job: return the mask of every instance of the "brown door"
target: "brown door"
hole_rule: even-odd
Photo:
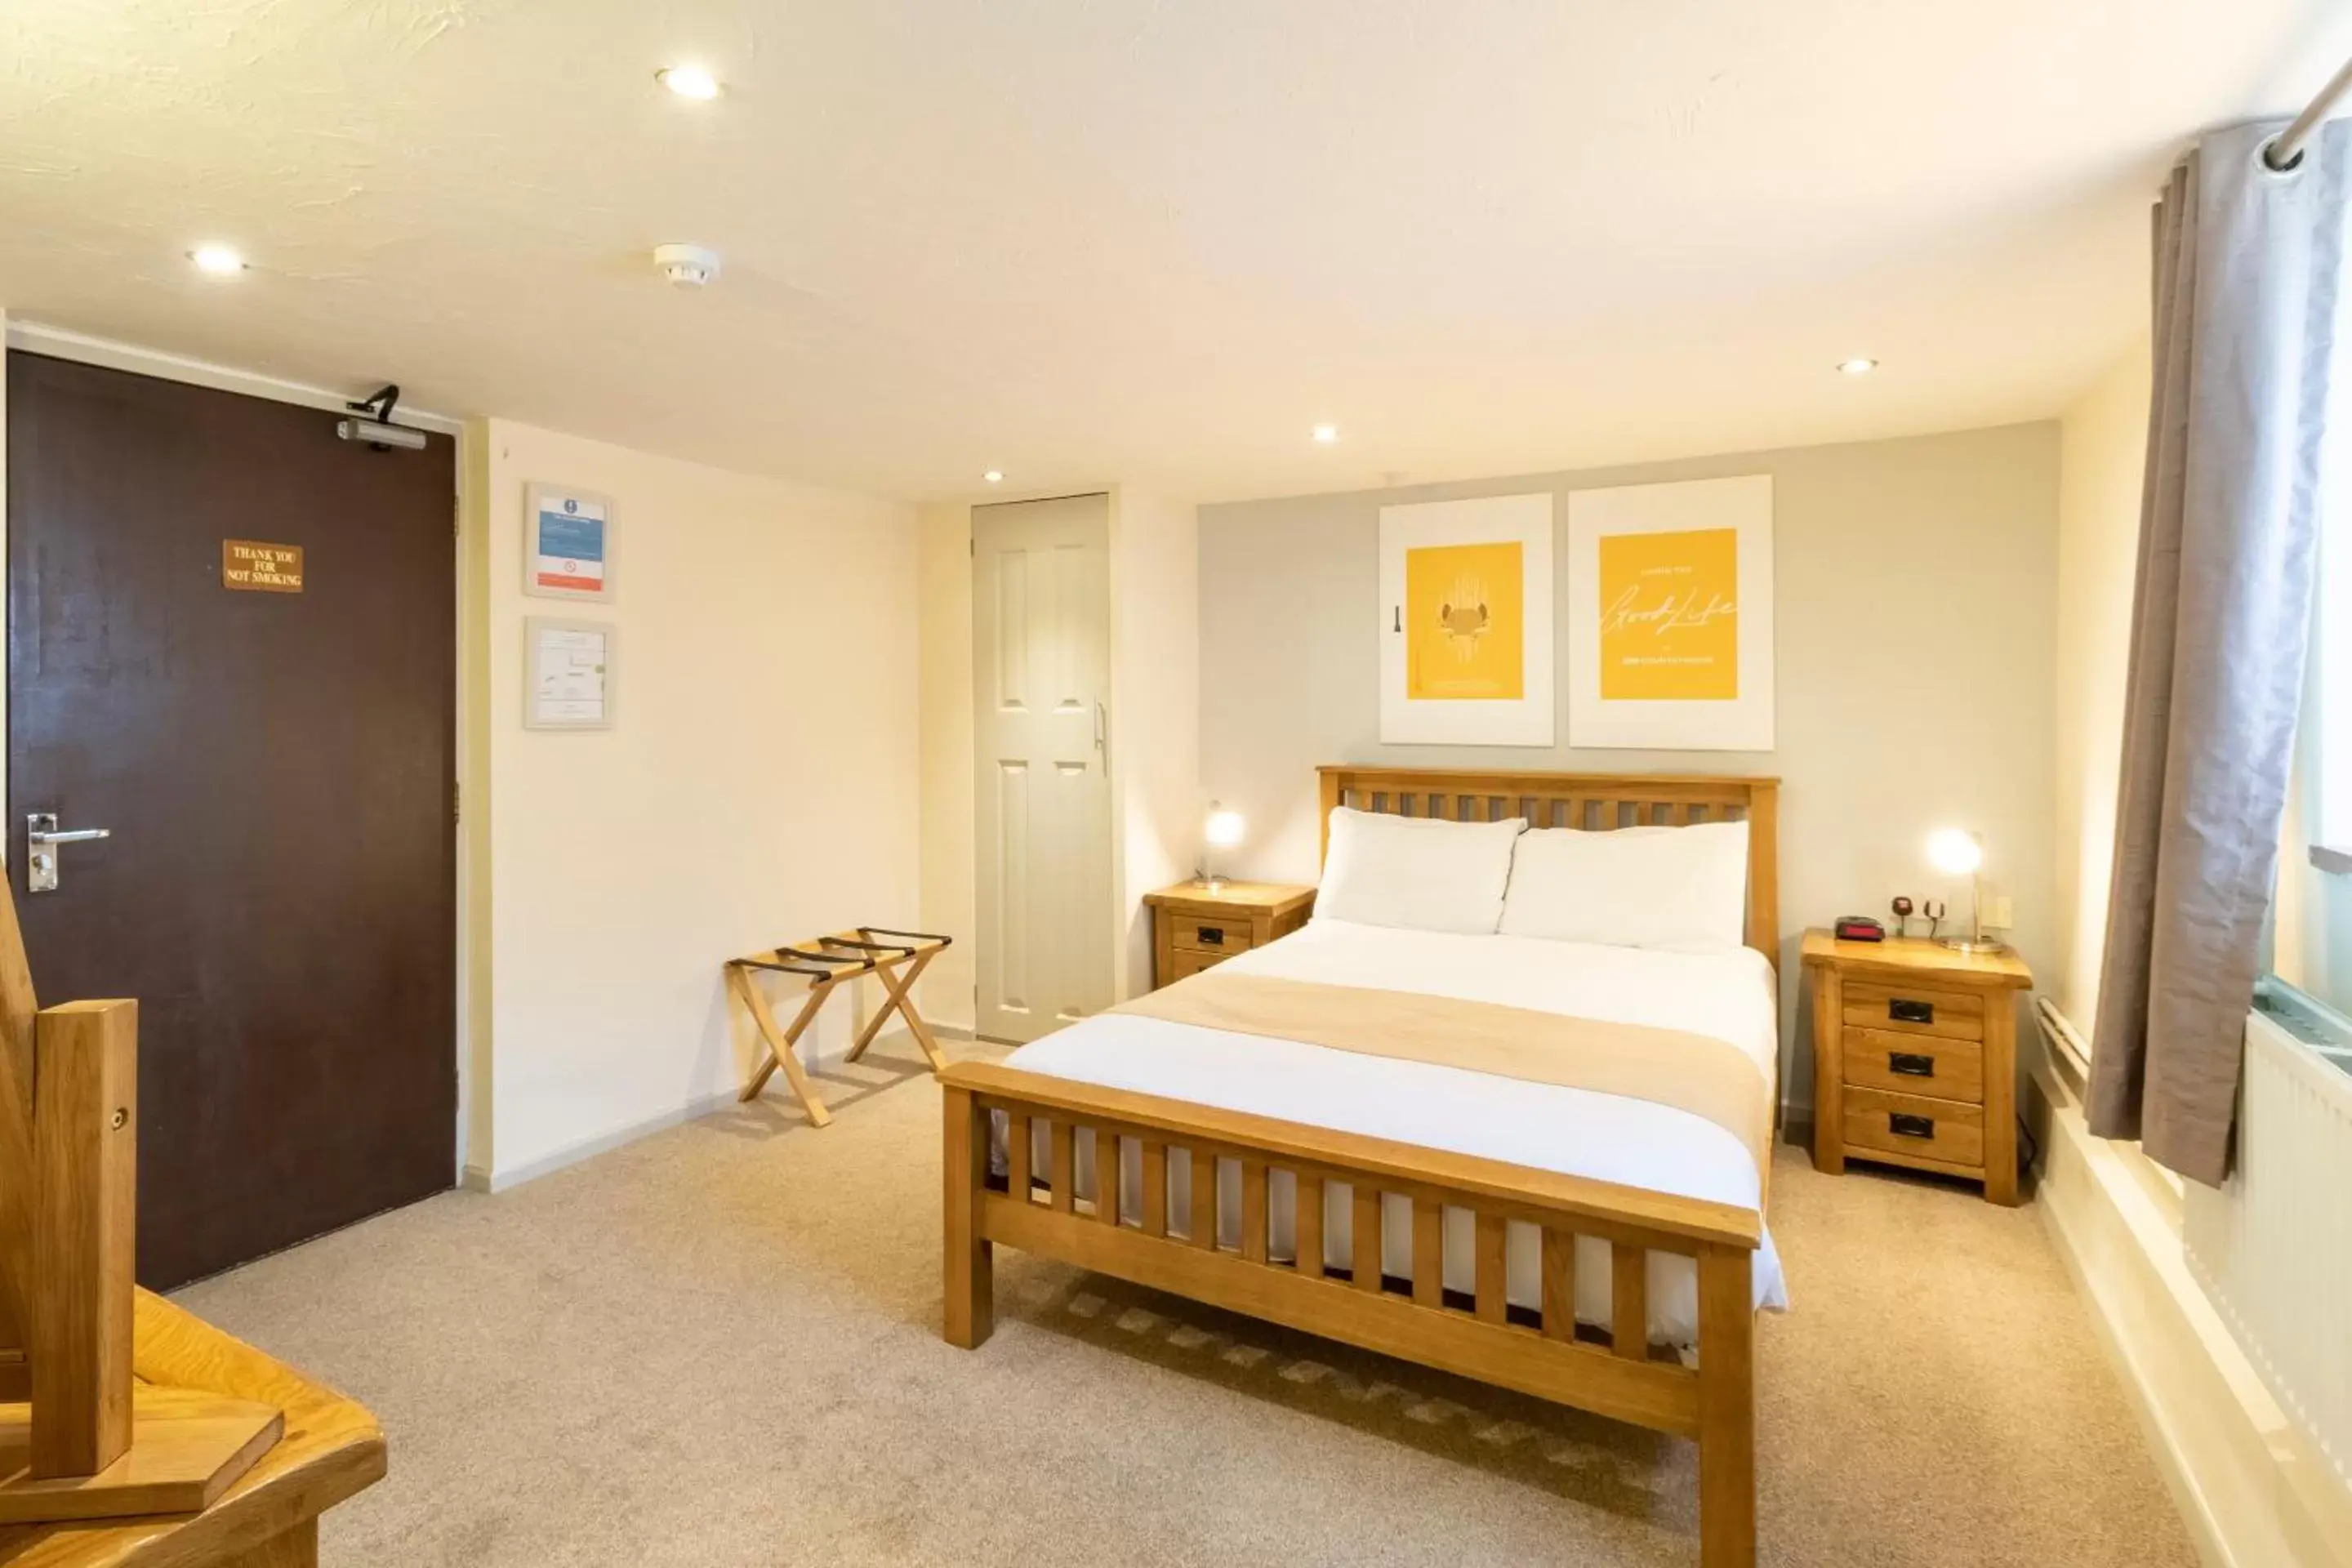
[[[425,451],[378,451],[337,439],[329,413],[16,352],[7,354],[8,868],[40,1000],[132,996],[140,1003],[138,1279],[165,1289],[452,1185],[455,1160],[454,448],[441,435]],[[225,540],[299,547],[299,592],[236,591],[224,584]],[[57,889],[28,892],[27,814],[111,836],[55,846]]]

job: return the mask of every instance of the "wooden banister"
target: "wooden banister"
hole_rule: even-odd
[[[31,1474],[36,1479],[95,1476],[120,1458],[131,1444],[136,1167],[136,1003],[120,1000],[68,1003],[37,1016],[40,1068],[36,1097],[36,1190],[39,1194],[32,1252],[36,1280],[42,1282],[29,1321],[33,1405]]]
[[[0,1345],[0,1560],[15,1567],[293,1568],[316,1562],[316,1514],[383,1474],[383,1436],[365,1409],[302,1378],[135,1287],[138,1005],[127,1000],[74,1002],[37,1012],[11,894],[0,889],[0,1290],[7,1338]]]
[[[37,1001],[11,893],[0,889],[0,1400],[29,1398],[29,1381],[26,1352],[31,1289],[31,1258],[35,1156],[33,1145]]]
[[[0,1527],[0,1560],[13,1568],[192,1568],[195,1565],[308,1563],[303,1548],[314,1551],[318,1515],[384,1477],[387,1454],[381,1428],[366,1407],[252,1348],[164,1300],[140,1290],[134,1304],[134,1371],[142,1383],[273,1406],[284,1412],[285,1436],[202,1513]]]

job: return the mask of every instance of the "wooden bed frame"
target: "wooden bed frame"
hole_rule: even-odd
[[[1752,1261],[1762,1230],[1758,1211],[1077,1082],[992,1064],[962,1061],[944,1070],[945,1338],[964,1349],[980,1345],[992,1331],[992,1246],[997,1243],[1454,1373],[1697,1441],[1702,1568],[1751,1568],[1756,1554]],[[1526,816],[1532,826],[1613,826],[1745,818],[1751,825],[1747,941],[1777,964],[1776,779],[1526,773],[1336,766],[1319,770],[1326,837],[1330,806],[1476,821]],[[1244,1201],[1237,1249],[1221,1247],[1213,1217],[1188,1237],[1170,1229],[1169,1163],[1180,1151],[1187,1160],[1236,1163]],[[1647,1340],[1646,1251],[1694,1258],[1698,1278],[1697,1365],[1654,1355]],[[1614,1343],[1574,1326],[1574,1238],[1591,1235],[1612,1247]],[[1120,1161],[1095,1160],[1105,1190],[1092,1205],[1076,1195],[1076,1153],[1082,1129],[1096,1141],[1131,1140],[1140,1146],[1139,1226],[1120,1219]],[[1533,1313],[1506,1304],[1506,1224],[1516,1219],[1541,1228],[1542,1310]],[[1475,1293],[1442,1289],[1443,1214],[1450,1206],[1475,1215]],[[1322,1268],[1323,1191],[1335,1181],[1352,1190],[1354,1268]],[[1411,1279],[1384,1278],[1381,1267],[1381,1194],[1409,1197],[1412,1213]],[[1269,1177],[1277,1169],[1296,1175],[1298,1262],[1268,1258]],[[990,1113],[1007,1115],[1007,1179],[990,1173]],[[1048,1124],[1051,1168],[1033,1183],[1031,1123]]]

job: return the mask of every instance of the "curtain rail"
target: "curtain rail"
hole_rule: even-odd
[[[2305,143],[2352,86],[2352,59],[2347,61],[2276,140],[2267,145],[2263,153],[2263,163],[2273,172],[2287,172],[2297,164]]]

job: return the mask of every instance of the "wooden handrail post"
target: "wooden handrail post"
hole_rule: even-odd
[[[36,1479],[94,1476],[114,1462],[131,1444],[136,1177],[136,1003],[127,1000],[77,1002],[43,1011],[37,1019],[32,1259],[37,1287],[27,1316],[33,1401],[31,1474]]]
[[[16,919],[12,890],[0,887],[0,1401],[27,1398],[26,1363],[29,1343],[34,1158],[32,1136],[36,996]]]
[[[0,1479],[0,1534],[16,1526],[205,1511],[287,1435],[282,1406],[194,1386],[149,1389],[134,1383],[140,1311],[135,1286],[137,1006],[129,999],[75,1003],[43,1010],[36,1019],[31,1249],[34,1289],[26,1321],[31,1357],[31,1402],[0,1409],[0,1445],[30,1455],[25,1468]],[[268,1562],[307,1564],[315,1555],[304,1519],[279,1530]],[[215,1539],[198,1555],[209,1563],[224,1549]]]
[[[22,1468],[0,1479],[0,1532],[16,1541],[19,1526],[198,1512],[210,1508],[287,1433],[281,1407],[196,1386],[150,1390],[134,1383],[140,1310],[135,1285],[137,1006],[131,1000],[82,1001],[36,1012],[9,897],[0,889],[0,1260],[8,1263],[26,1357],[0,1355],[0,1376],[30,1384],[0,1396],[0,1446],[26,1457]],[[314,1511],[329,1496],[264,1542],[271,1563],[315,1559]],[[210,1562],[225,1548],[215,1535],[199,1554]],[[173,1310],[151,1299],[153,1312],[169,1316]],[[380,1437],[371,1458],[382,1474]]]

